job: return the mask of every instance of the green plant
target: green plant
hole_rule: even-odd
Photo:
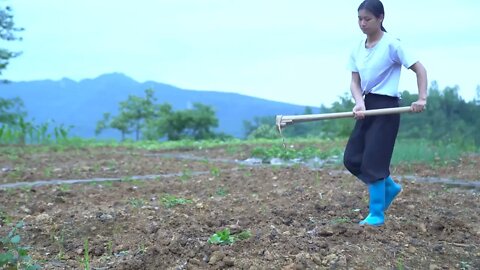
[[[11,222],[11,218],[7,213],[2,210],[0,210],[0,225],[6,224],[10,224]]]
[[[248,231],[243,231],[233,236],[237,239],[235,240],[246,240],[250,238],[251,236],[251,232],[247,230]]]
[[[443,166],[447,163],[456,160],[464,154],[473,151],[466,146],[464,146],[457,142],[441,142],[431,141],[424,139],[399,139],[396,143],[392,159],[393,164],[425,163],[434,166],[439,167]]]
[[[210,168],[210,174],[215,177],[219,177],[220,175],[220,168],[219,168],[215,166],[214,166]]]
[[[165,195],[165,196],[161,198],[161,201],[164,206],[168,208],[175,207],[173,206],[181,205],[185,204],[192,203],[192,201],[187,199],[181,198],[179,198],[173,195]]]
[[[128,202],[131,206],[135,208],[139,208],[145,205],[146,203],[147,202],[143,199],[139,198],[129,198]]]
[[[185,182],[186,181],[190,180],[192,176],[192,173],[190,169],[184,169],[182,172],[181,176],[180,177],[181,181]]]
[[[263,160],[268,160],[272,158],[279,158],[285,160],[299,159],[303,160],[307,160],[316,157],[323,159],[325,159],[332,156],[337,155],[341,152],[340,148],[334,146],[327,149],[321,149],[315,146],[310,146],[295,148],[285,148],[280,145],[272,145],[268,146],[254,147],[250,154],[255,157],[261,158]]]
[[[20,246],[21,236],[17,232],[17,230],[22,229],[25,224],[21,221],[16,224],[11,230],[5,237],[1,237],[0,240],[1,244],[2,244],[0,256],[0,267],[3,269],[22,269],[31,270],[40,269],[40,266],[36,264],[28,254],[29,248],[24,246]]]
[[[230,230],[227,228],[224,229],[219,231],[215,233],[208,239],[208,243],[211,244],[222,244],[220,245],[228,244],[232,244],[235,242],[235,238],[231,235]]]
[[[107,252],[108,256],[112,255],[113,253],[113,244],[112,240],[109,240],[107,243]]]
[[[316,184],[320,184],[322,181],[322,177],[320,173],[318,172],[320,171],[316,171],[315,174],[315,182]]]
[[[332,220],[331,221],[332,224],[342,224],[351,222],[351,219],[347,217],[338,217],[340,218],[336,218]]]
[[[472,269],[469,263],[464,261],[461,261],[460,264],[460,270],[468,270]]]
[[[232,244],[236,241],[241,240],[245,240],[251,237],[251,232],[249,231],[243,231],[237,234],[231,234],[229,227],[219,231],[215,233],[211,236],[210,237],[207,242],[210,244],[228,245]]]
[[[238,145],[230,145],[226,148],[226,152],[231,155],[238,153],[241,149],[240,148]]]
[[[89,250],[89,246],[88,239],[85,239],[84,242],[84,256],[81,262],[82,262],[83,268],[85,270],[90,270],[90,263]]]
[[[144,242],[140,243],[138,246],[137,253],[141,254],[145,254],[147,250],[147,248]]]
[[[57,188],[62,192],[67,192],[71,190],[71,186],[67,184],[62,184]]]
[[[221,187],[219,187],[218,189],[217,187],[216,194],[216,195],[221,196],[225,196],[229,193],[228,192],[225,188]]]
[[[47,167],[45,168],[44,169],[44,174],[43,174],[45,178],[50,178],[52,175],[53,170],[52,167]]]
[[[244,177],[248,178],[252,177],[252,172],[251,171],[248,171],[244,172],[243,176],[244,174]]]
[[[403,260],[402,258],[398,258],[397,261],[397,269],[399,270],[403,270],[405,269]]]
[[[51,233],[50,231],[50,239],[57,245],[58,249],[58,253],[56,256],[57,259],[62,260],[64,259],[65,251],[64,243],[65,243],[64,239],[65,239],[64,235],[65,235],[63,230],[58,228],[59,227],[55,226],[52,229]]]
[[[139,179],[137,179],[130,177],[126,177],[121,179],[123,180],[121,181],[127,182],[135,186],[141,186],[145,185],[145,182]]]

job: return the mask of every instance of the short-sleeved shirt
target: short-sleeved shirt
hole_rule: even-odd
[[[352,52],[348,67],[350,71],[359,73],[361,81],[361,88],[364,94],[372,93],[377,94],[398,97],[400,96],[398,89],[402,65],[407,68],[409,68],[418,61],[415,57],[406,52],[402,46],[400,41],[389,34],[385,32],[379,42],[373,48],[366,48],[366,41],[364,38],[357,47]]]

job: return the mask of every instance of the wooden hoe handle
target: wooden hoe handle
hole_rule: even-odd
[[[297,123],[314,121],[330,119],[355,117],[353,112],[340,112],[338,113],[311,114],[309,115],[276,115],[276,125],[281,131],[281,128],[290,125]],[[366,116],[383,115],[392,114],[397,114],[402,113],[411,112],[411,106],[406,106],[404,107],[377,109],[363,111],[363,114]]]

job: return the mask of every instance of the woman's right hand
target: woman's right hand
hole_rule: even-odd
[[[365,116],[363,112],[364,111],[366,110],[365,105],[363,102],[361,103],[357,103],[354,107],[353,109],[354,117],[356,120],[360,120],[365,118]]]

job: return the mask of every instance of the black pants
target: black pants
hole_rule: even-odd
[[[367,184],[383,179],[390,175],[390,164],[400,122],[400,114],[391,114],[389,115],[369,116],[357,121],[348,141],[344,154],[344,165],[351,173]],[[381,95],[369,94],[365,96],[365,105],[367,110],[374,109],[399,107],[399,98]]]

